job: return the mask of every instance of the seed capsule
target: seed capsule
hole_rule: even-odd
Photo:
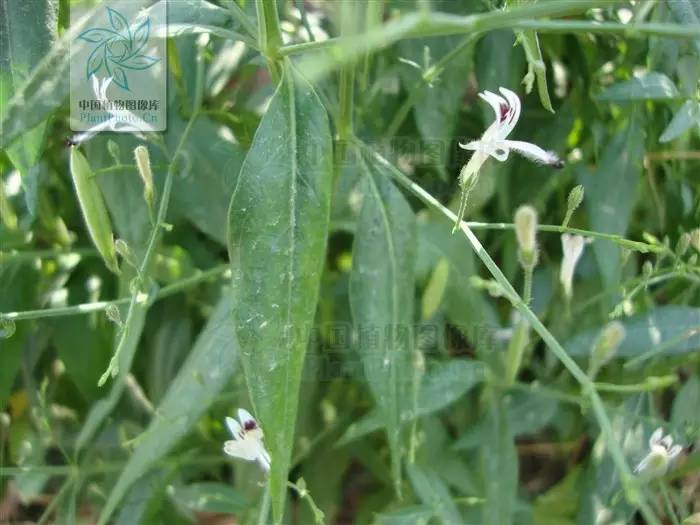
[[[106,265],[112,272],[119,273],[119,269],[114,246],[112,229],[110,220],[103,197],[97,184],[95,176],[86,159],[76,147],[71,148],[70,165],[71,173],[82,213],[92,241],[103,258]]]

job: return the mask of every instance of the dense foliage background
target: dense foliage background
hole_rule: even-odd
[[[699,523],[700,353],[700,175],[700,5],[696,0],[561,1],[419,0],[353,1],[169,0],[168,130],[161,134],[102,133],[72,149],[66,145],[69,51],[68,0],[1,0],[0,313],[3,338],[0,342],[0,522],[58,523],[219,523],[518,524]],[[458,174],[471,153],[456,144],[479,138],[495,117],[476,93],[504,86],[522,97],[523,114],[511,137],[556,151],[567,164],[559,171],[511,155],[506,162],[487,160],[468,198],[466,225],[452,233],[460,192]],[[122,273],[110,273],[89,234],[68,164],[78,150],[85,158],[107,206]],[[231,438],[223,422],[241,406],[257,417],[273,460],[270,473],[222,454],[223,441]],[[538,212],[537,263],[530,274],[514,230],[514,212],[525,203]],[[684,450],[656,472],[631,472],[650,451],[648,439],[659,426]],[[587,237],[568,297],[560,280],[563,232]],[[132,151],[139,144],[147,146],[155,179],[155,207],[150,213]]]

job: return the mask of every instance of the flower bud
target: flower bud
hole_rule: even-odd
[[[536,243],[537,215],[536,210],[531,206],[525,205],[518,208],[514,216],[515,229],[519,247],[519,256],[521,264],[525,269],[531,269],[537,264],[537,247]]]
[[[602,366],[608,363],[617,352],[619,347],[626,335],[626,331],[623,325],[618,321],[612,321],[604,327],[594,345],[591,352],[588,374],[589,378],[594,378]]]
[[[585,240],[582,236],[566,234],[562,234],[561,241],[562,239],[563,258],[560,273],[560,281],[563,285],[565,294],[567,298],[571,298],[573,291],[573,277],[576,266],[583,253],[585,245]]]
[[[108,319],[120,327],[123,325],[120,312],[118,307],[113,304],[109,304],[105,309],[105,313]]]
[[[148,150],[145,146],[141,145],[135,148],[134,155],[137,167],[144,184],[144,198],[148,204],[149,208],[153,208],[154,192],[153,178]]]

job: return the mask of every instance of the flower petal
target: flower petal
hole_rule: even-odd
[[[458,143],[459,147],[466,150],[470,150],[474,151],[479,150],[481,145],[481,141],[471,141],[466,144]]]
[[[534,144],[523,141],[502,140],[497,142],[497,147],[504,149],[512,150],[535,162],[544,164],[552,167],[559,168],[563,167],[564,164],[554,152],[546,151]]]
[[[238,415],[238,419],[243,428],[247,430],[252,430],[252,428],[257,428],[258,426],[256,421],[250,413],[246,410],[242,408],[239,408],[237,413]]]
[[[669,451],[668,454],[668,458],[671,459],[675,458],[682,450],[682,446],[678,445],[674,445]]]
[[[518,122],[521,112],[521,103],[519,98],[516,93],[504,87],[500,87],[499,90],[504,96],[508,103],[509,110],[504,120],[503,125],[501,139],[505,139],[512,131]]]
[[[501,120],[502,106],[508,106],[508,102],[502,97],[492,92],[486,90],[478,94],[479,97],[490,105],[494,111],[497,122]]]
[[[229,430],[234,437],[238,440],[242,432],[242,428],[238,421],[230,417],[226,417],[225,420],[227,426]]]
[[[259,455],[259,451],[257,446],[257,442],[249,440],[229,440],[224,443],[224,451],[227,455],[249,461],[252,461],[257,459]]]
[[[650,437],[649,440],[649,447],[651,448],[656,445],[659,444],[660,441],[663,436],[663,429],[659,426]]]

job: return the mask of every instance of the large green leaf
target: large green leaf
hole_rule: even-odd
[[[430,508],[439,522],[444,525],[452,525],[463,524],[464,522],[452,498],[448,488],[439,476],[430,466],[426,465],[411,464],[407,466],[408,475],[415,493],[425,505]]]
[[[585,186],[586,206],[590,219],[590,229],[594,231],[625,236],[637,194],[637,187],[643,171],[644,142],[643,127],[636,112],[630,119],[625,129],[611,137],[604,150],[597,171],[591,173],[584,169],[579,170],[579,182]],[[594,242],[593,247],[605,284],[610,287],[617,286],[620,280],[621,264],[622,259],[620,246],[612,243]]]
[[[179,441],[194,425],[215,399],[217,395],[230,378],[236,367],[239,353],[231,318],[234,301],[233,294],[227,291],[217,305],[211,317],[196,342],[190,354],[172,383],[156,411],[157,415],[144,433],[138,438],[137,445],[127,464],[122,471],[101,513],[99,522],[105,524],[131,485],[143,475]]]
[[[678,90],[672,80],[662,73],[654,72],[648,72],[644,74],[629,80],[617,83],[604,89],[596,98],[601,101],[617,102],[638,100],[655,99],[671,99],[679,96]]]
[[[696,129],[700,130],[700,103],[694,100],[687,100],[675,114],[673,118],[663,132],[659,139],[660,142],[665,143],[675,139],[691,128],[695,127]]]
[[[404,441],[402,434],[402,413],[410,410],[414,403],[413,338],[415,249],[416,230],[414,214],[409,205],[387,176],[382,176],[365,164],[362,208],[358,220],[353,249],[353,264],[350,281],[350,302],[353,320],[358,334],[358,347],[364,366],[365,376],[380,411],[387,433],[392,459],[392,472],[397,492],[400,485],[401,458]]]
[[[443,363],[437,363],[424,375],[418,394],[417,408],[415,412],[411,406],[402,416],[404,423],[416,417],[424,416],[438,411],[455,402],[475,386],[483,381],[485,374],[485,367],[481,362],[458,359],[453,359]],[[358,421],[350,425],[345,433],[338,442],[338,445],[343,445],[366,435],[381,428],[384,423],[383,412],[379,409],[375,409]]]
[[[290,64],[286,62],[283,78],[260,124],[240,172],[229,210],[229,251],[237,299],[234,321],[252,402],[265,434],[272,460],[270,478],[273,511],[277,522],[282,518],[287,479],[293,445],[300,381],[310,328],[314,319],[325,252],[328,227],[332,174],[332,147],[330,129],[325,110],[311,86]]]
[[[659,306],[647,314],[638,315],[622,320],[626,335],[618,349],[615,357],[633,357],[656,349],[659,356],[664,356],[687,353],[697,350],[700,345],[700,334],[696,332],[700,324],[700,308],[676,305]],[[599,334],[600,329],[593,329],[577,335],[563,345],[572,356],[585,356],[589,354],[595,341]]]
[[[30,0],[19,2],[11,0],[1,0],[0,5],[0,108],[3,115],[10,99],[27,79],[33,69],[49,50],[56,35],[57,0]],[[38,125],[21,133],[19,140],[7,149],[8,156],[23,177],[28,175],[31,170],[38,170],[36,166],[43,146],[46,123],[38,121]]]
[[[494,392],[488,392],[487,406],[488,432],[480,450],[484,487],[485,503],[482,509],[482,523],[490,523],[504,525],[511,524],[516,500],[518,484],[518,457],[503,400],[497,398],[498,394]]]

